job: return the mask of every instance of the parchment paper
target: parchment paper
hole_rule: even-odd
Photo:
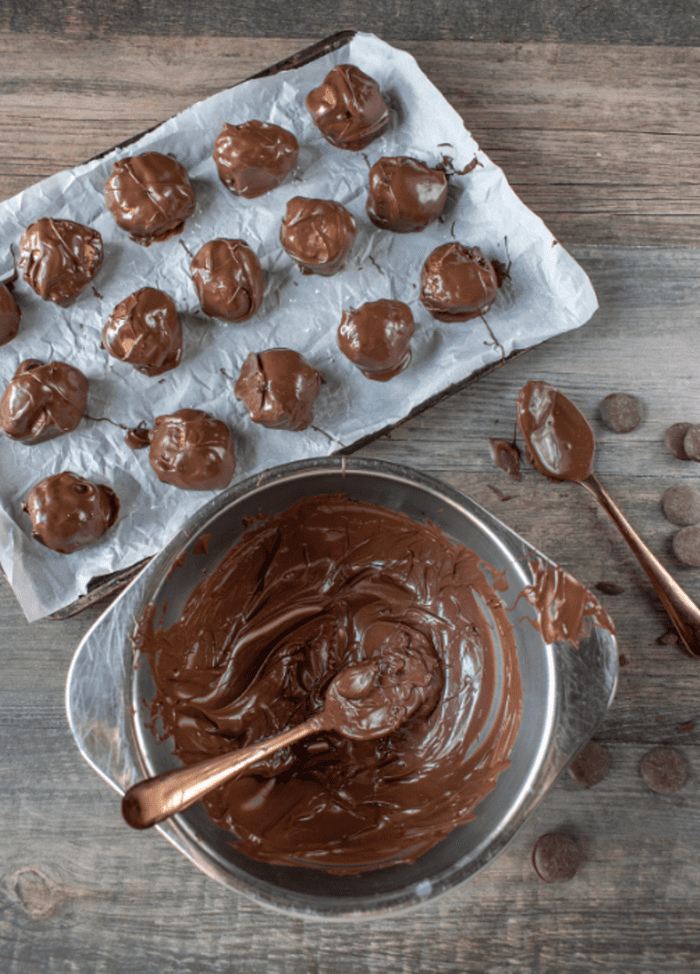
[[[586,323],[598,305],[588,277],[540,221],[514,194],[501,170],[481,152],[460,118],[408,55],[367,34],[358,34],[348,45],[304,67],[237,85],[189,108],[127,148],[39,183],[0,206],[0,281],[10,277],[21,231],[42,216],[75,220],[98,229],[104,238],[105,259],[95,281],[66,309],[41,300],[20,277],[13,290],[23,314],[19,336],[0,349],[0,388],[4,388],[23,359],[62,360],[78,366],[90,382],[87,414],[131,427],[184,407],[204,409],[229,424],[236,446],[236,481],[282,462],[331,453],[404,418],[412,409],[487,364]],[[0,437],[0,563],[29,621],[36,620],[76,600],[92,578],[127,567],[156,552],[193,512],[214,495],[210,492],[186,491],[161,483],[150,468],[147,451],[133,452],[124,444],[124,430],[109,422],[85,418],[74,432],[32,447]],[[188,170],[197,195],[197,208],[181,236],[143,249],[119,229],[104,205],[104,184],[116,159],[149,150],[173,154]],[[35,482],[64,469],[112,486],[122,503],[119,521],[94,546],[69,555],[52,552],[31,538],[29,519],[20,507]],[[480,164],[466,176],[452,176],[444,218],[417,234],[396,234],[373,227],[365,212],[368,169],[380,156],[410,155],[436,166],[446,154],[460,171],[476,156]],[[248,353],[281,346],[296,349],[327,377],[314,409],[314,429],[301,433],[268,430],[251,422],[243,405],[233,398],[233,384]],[[100,349],[101,331],[116,303],[145,284],[162,289],[175,299],[184,327],[183,363],[161,377],[148,378]],[[486,319],[454,324],[437,323],[418,301],[421,266],[432,249],[454,238],[510,266],[510,273]],[[334,65],[351,62],[376,79],[393,111],[385,133],[360,154],[337,149],[322,139],[305,107],[304,99]],[[254,118],[293,130],[300,144],[299,164],[282,186],[253,201],[232,196],[221,184],[210,152],[224,123],[239,123]],[[266,280],[264,303],[255,316],[240,324],[211,320],[201,312],[188,271],[191,255],[216,236],[244,238],[259,256]],[[411,307],[416,323],[411,366],[387,384],[367,380],[338,350],[336,334],[343,309],[381,298],[401,299]],[[288,200],[297,195],[338,200],[350,210],[358,224],[357,241],[342,273],[329,278],[301,275],[279,243],[279,228]]]

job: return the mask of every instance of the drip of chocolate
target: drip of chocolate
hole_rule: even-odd
[[[421,283],[420,300],[433,317],[441,321],[452,322],[465,321],[485,314],[494,303],[500,284],[498,275],[492,262],[486,258],[478,247],[468,247],[456,241],[439,246],[431,253],[425,262],[421,272]]]
[[[485,577],[476,553],[448,541],[436,527],[370,504],[353,502],[339,494],[301,500],[289,509],[251,527],[190,596],[178,621],[165,629],[156,627],[156,607],[149,606],[138,624],[135,645],[149,662],[156,686],[152,712],[174,744],[175,753],[186,765],[250,744],[297,725],[322,709],[329,682],[350,666],[344,697],[358,706],[348,730],[374,717],[363,709],[373,672],[387,675],[387,707],[404,706],[429,673],[430,681],[415,713],[384,737],[354,740],[329,731],[273,755],[203,799],[206,810],[218,825],[235,833],[239,850],[260,861],[349,873],[412,862],[472,816],[504,770],[521,721],[522,693],[515,643],[503,604]],[[508,690],[497,694],[499,667]]]
[[[215,143],[213,156],[221,181],[233,193],[248,199],[256,198],[279,186],[296,164],[298,156],[298,143],[296,137],[289,131],[277,125],[252,120],[239,125],[225,124]]]
[[[24,279],[43,300],[49,300],[62,306],[69,304],[97,274],[101,267],[103,259],[103,244],[101,234],[92,228],[69,220],[62,220],[45,217],[30,225],[21,235],[17,266]]]
[[[367,302],[355,311],[343,311],[337,336],[339,348],[362,372],[367,378],[379,381],[387,381],[401,372],[407,367],[411,359],[410,341],[414,332],[414,320],[410,309],[404,302],[383,299],[373,302]]]
[[[30,517],[32,524],[31,536],[47,547],[60,553],[68,554],[94,544],[116,521],[120,508],[119,500],[111,488],[103,484],[94,484],[69,471],[44,478],[31,489],[22,508]]]
[[[114,163],[113,170],[105,185],[105,202],[118,225],[127,232],[132,240],[144,246],[164,241],[182,232],[185,222],[194,212],[196,205],[196,197],[185,169],[178,161],[169,156],[156,152],[147,152],[136,156],[123,158]]]
[[[0,345],[4,345],[13,339],[18,333],[20,325],[21,311],[10,291],[5,284],[0,284]]]
[[[332,275],[341,270],[356,238],[357,229],[355,219],[343,205],[334,201],[295,197],[288,202],[280,230],[280,241],[285,250],[293,259],[304,274]]]
[[[258,258],[245,241],[238,239],[217,238],[204,244],[197,253],[190,264],[190,272],[202,309],[208,316],[230,321],[242,321],[252,316],[262,304],[264,289],[264,277]]]
[[[528,461],[541,473],[553,481],[582,481],[592,473],[592,464],[595,447],[593,432],[577,408],[554,387],[544,381],[528,381],[522,389],[517,399],[517,422],[525,442],[525,450]]]
[[[366,206],[368,217],[379,228],[401,233],[422,231],[428,224],[440,216],[447,201],[448,183],[445,171],[441,169],[432,169],[424,162],[408,157],[382,157],[371,167],[369,175],[369,191]]]
[[[74,430],[79,424],[87,405],[88,381],[80,370],[64,362],[43,363],[38,360],[24,360],[18,367],[0,399],[0,429],[10,439],[19,440],[29,445],[37,444]]]
[[[172,414],[158,416],[148,438],[150,443],[149,456],[150,465],[160,480],[179,488],[190,490],[221,490],[229,484],[234,474],[236,466],[232,436],[226,424],[214,418],[204,411],[193,409],[182,409]]]
[[[174,301],[167,293],[151,287],[146,287],[138,290],[120,302],[114,309],[102,333],[102,347],[118,360],[129,363],[138,371],[148,376],[157,376],[176,367],[182,359],[182,327]]]
[[[493,438],[489,439],[490,453],[495,464],[513,479],[519,482],[523,479],[520,470],[520,451],[515,444],[501,439]]]
[[[284,348],[275,348],[258,353],[252,353],[246,358],[234,387],[234,394],[246,407],[252,420],[268,428],[301,431],[307,429],[313,421],[313,406],[325,378],[323,374],[311,366],[298,352]]]
[[[389,122],[391,113],[382,96],[377,82],[352,64],[341,64],[331,69],[320,86],[306,95],[306,105],[316,126],[327,141],[338,148],[356,151],[365,148],[384,131]]]

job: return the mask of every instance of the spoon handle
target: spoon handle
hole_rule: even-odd
[[[629,523],[613,500],[607,493],[594,474],[590,474],[582,483],[595,497],[614,522],[634,553],[660,598],[687,650],[694,656],[700,656],[700,610],[649,549]]]
[[[321,730],[328,729],[323,711],[305,721],[296,727],[276,735],[263,742],[214,757],[197,764],[174,769],[144,780],[129,788],[122,800],[122,814],[127,823],[135,829],[146,829],[187,808],[214,788],[226,782],[252,765],[282,748],[293,744]]]

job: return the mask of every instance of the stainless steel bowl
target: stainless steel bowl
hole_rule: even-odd
[[[174,620],[206,568],[212,569],[243,532],[243,518],[282,512],[302,498],[330,492],[376,504],[438,526],[449,538],[468,547],[505,576],[509,588],[504,598],[512,613],[523,692],[523,715],[508,769],[501,773],[494,789],[477,807],[475,819],[459,828],[413,864],[374,870],[354,876],[340,876],[303,868],[283,867],[256,862],[237,850],[231,834],[215,826],[199,804],[159,826],[160,832],[208,875],[264,905],[302,915],[350,916],[418,905],[468,879],[497,855],[529,816],[553,782],[602,722],[615,692],[619,657],[613,635],[597,626],[575,647],[568,640],[547,645],[533,625],[516,623],[533,610],[518,594],[535,581],[528,562],[534,548],[469,498],[441,482],[404,467],[373,460],[324,458],[285,465],[244,481],[217,496],[190,519],[87,633],[77,650],[68,675],[66,700],[69,723],[84,758],[121,794],[135,781],[178,764],[168,742],[158,742],[149,727],[152,681],[146,664],[134,669],[130,634],[147,604],[167,605],[164,625]],[[211,535],[207,553],[187,558],[203,533]]]

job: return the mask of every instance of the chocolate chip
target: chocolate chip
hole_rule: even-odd
[[[643,758],[640,767],[642,777],[649,788],[654,791],[661,794],[672,794],[681,788],[685,783],[689,775],[690,767],[685,757],[678,751],[669,747],[660,746],[652,749]]]
[[[685,436],[683,443],[683,447],[688,458],[695,461],[700,461],[700,424],[690,426]]]
[[[591,740],[582,749],[571,764],[569,770],[573,777],[587,788],[594,786],[606,777],[610,768],[610,760],[607,752],[602,745],[595,741]]]
[[[623,433],[631,432],[639,426],[644,416],[644,409],[641,401],[634,396],[626,393],[614,393],[607,396],[600,405],[601,418],[606,426],[614,432]]]
[[[691,567],[700,567],[700,526],[695,525],[681,528],[674,537],[672,543],[673,552],[682,563]]]
[[[595,584],[595,588],[602,593],[610,595],[615,595],[622,594],[625,590],[625,588],[614,582],[606,581],[600,581]]]
[[[685,437],[693,424],[685,422],[678,422],[669,427],[664,434],[665,443],[670,453],[678,459],[686,461],[690,460],[685,450],[683,445]]]
[[[571,838],[561,833],[548,833],[539,837],[533,848],[532,859],[534,868],[539,878],[548,883],[557,883],[570,881],[575,875],[581,864],[582,855],[578,843]]]
[[[700,520],[700,492],[688,485],[680,484],[668,489],[664,494],[662,500],[663,509],[666,516],[672,523],[683,526],[697,524]]]

